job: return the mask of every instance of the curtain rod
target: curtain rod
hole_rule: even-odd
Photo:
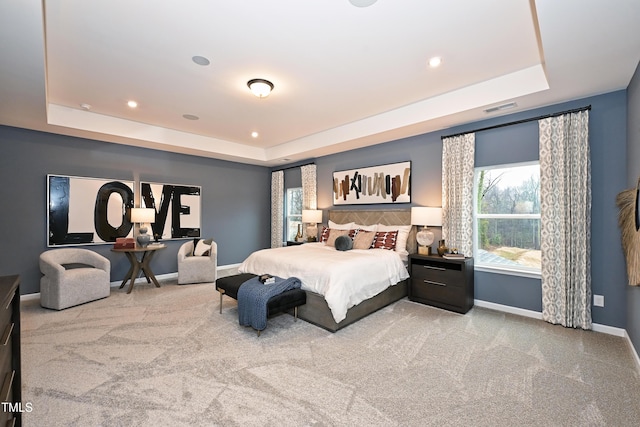
[[[463,135],[469,133],[473,133],[504,127],[543,119],[560,116],[566,114],[578,112],[586,110],[591,110],[591,105],[583,107],[550,114],[544,115],[539,116],[506,123],[477,129],[445,136],[441,136],[441,139],[443,139]]]
[[[294,166],[278,169],[271,170],[273,171],[271,172],[283,171],[292,169],[299,168],[303,166],[306,166],[315,164],[315,162],[311,162],[307,163]]]

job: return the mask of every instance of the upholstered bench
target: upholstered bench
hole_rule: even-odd
[[[298,306],[306,304],[306,292],[299,288],[286,291],[269,299],[267,305],[267,315],[271,316],[281,312],[294,309],[294,321],[297,321],[297,310]],[[223,294],[237,300],[238,291],[241,285],[248,280],[257,276],[249,273],[242,273],[235,275],[219,278],[216,281],[216,288],[220,293],[220,313],[222,313],[222,308]],[[258,330],[258,335],[261,333]]]

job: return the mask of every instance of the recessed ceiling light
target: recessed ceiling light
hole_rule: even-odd
[[[189,114],[184,114],[183,117],[184,118],[188,120],[199,120],[199,117],[195,115]]]
[[[88,111],[93,107],[89,104],[87,103],[84,103],[80,104],[80,107],[84,110]]]
[[[132,100],[131,100],[127,102],[127,105],[131,108],[136,108],[138,105],[136,101]]]
[[[258,132],[254,131],[251,134],[251,135],[253,138],[257,138],[259,136]]]
[[[206,66],[210,64],[210,62],[206,57],[200,56],[193,56],[192,59],[193,62],[197,64],[202,66]]]
[[[374,4],[377,0],[349,0],[349,2],[353,5],[357,7],[368,7]]]
[[[429,65],[431,68],[435,68],[441,65],[442,61],[442,58],[437,56],[435,57],[431,57],[433,58],[429,59]]]

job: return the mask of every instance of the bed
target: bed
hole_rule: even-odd
[[[403,225],[410,231],[406,236],[406,252],[380,249],[370,250],[353,250],[342,252],[326,246],[322,243],[307,243],[303,245],[261,250],[250,255],[239,267],[239,271],[256,274],[271,274],[282,277],[296,276],[301,279],[302,287],[307,292],[307,304],[298,308],[298,317],[332,332],[336,331],[406,296],[408,275],[406,265],[408,254],[416,252],[415,227],[410,227],[410,210],[406,210],[360,211],[336,210],[329,211],[329,220],[338,224],[355,223],[362,226],[380,224],[390,226]],[[366,277],[366,287],[362,288],[356,285],[363,282]]]

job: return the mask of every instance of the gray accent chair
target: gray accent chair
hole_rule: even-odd
[[[110,261],[101,255],[88,249],[76,248],[61,248],[46,251],[41,254],[39,261],[40,270],[43,275],[40,281],[40,302],[43,307],[52,309],[59,310],[110,296]]]
[[[194,241],[187,241],[180,247],[177,255],[178,271],[178,284],[211,283],[216,282],[217,272],[217,244],[211,238],[204,241],[211,244],[211,248],[208,255],[201,256],[193,255],[194,249]]]

